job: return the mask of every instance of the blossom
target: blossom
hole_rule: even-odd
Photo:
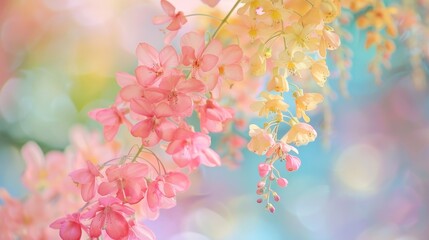
[[[304,112],[316,109],[317,105],[318,104],[322,102],[324,98],[321,94],[317,93],[303,93],[302,89],[301,89],[293,93],[294,99],[295,97],[296,109],[297,117],[299,118],[303,117],[306,122],[310,122],[310,118],[306,115],[306,113]]]
[[[293,49],[312,50],[316,49],[318,39],[311,35],[315,32],[315,25],[310,24],[308,25],[301,24],[299,23],[295,23],[297,24],[292,24],[292,25],[285,28],[285,31],[284,38],[288,47],[288,49]]]
[[[138,46],[136,51],[139,62],[139,66],[137,67],[135,72],[137,80],[137,82],[143,86],[150,86],[157,82],[167,72],[173,68],[177,67],[179,60],[177,54],[175,50],[172,46],[166,46],[158,53],[156,49],[146,43],[140,43]]]
[[[82,215],[83,218],[91,219],[89,234],[91,238],[98,238],[102,234],[102,230],[105,230],[108,236],[114,239],[120,239],[129,235],[130,227],[125,217],[133,214],[134,210],[130,208],[125,205],[122,205],[120,200],[110,196],[100,198],[94,207],[93,207],[87,212]]]
[[[50,227],[54,229],[60,229],[59,234],[62,240],[77,240],[81,239],[82,231],[83,228],[86,231],[88,231],[87,227],[80,222],[80,213],[72,213],[74,214],[69,214],[65,217],[63,217],[54,221],[54,222],[50,224]]]
[[[317,136],[317,133],[312,126],[306,123],[295,123],[287,133],[282,137],[281,141],[288,143],[293,143],[297,146],[309,144],[307,143],[314,141]]]
[[[301,160],[298,157],[290,155],[287,155],[286,158],[286,169],[289,171],[294,171],[298,170],[301,164]]]
[[[167,97],[168,106],[170,107],[171,111],[177,116],[181,116],[183,117],[192,115],[193,109],[193,105],[192,94],[201,93],[205,91],[205,86],[203,82],[194,78],[189,79],[185,79],[183,75],[174,74],[176,75],[165,76],[161,81],[159,88],[164,92]]]
[[[115,136],[117,133],[121,124],[127,121],[124,116],[124,112],[120,111],[116,106],[112,106],[109,108],[103,108],[95,109],[90,112],[89,111],[89,116],[93,119],[99,122],[103,125],[103,129],[104,137],[107,141],[112,141]]]
[[[200,120],[201,132],[221,132],[223,129],[223,125],[226,121],[232,119],[233,115],[232,109],[228,108],[221,107],[217,102],[212,99],[210,99],[205,102],[205,104],[199,107],[198,110]]]
[[[283,75],[285,74],[281,74],[279,68],[277,67],[273,69],[273,75],[267,85],[267,90],[269,91],[284,92],[288,92],[289,90],[289,85],[287,79],[286,81],[286,76]]]
[[[65,159],[64,154],[57,152],[52,152],[48,153],[45,157],[41,149],[36,143],[32,142],[27,142],[22,148],[21,152],[26,164],[26,168],[24,173],[22,177],[22,180],[26,187],[32,190],[45,190],[53,194],[58,191],[61,191],[62,185],[61,187],[62,180],[66,175],[63,166]]]
[[[275,143],[271,133],[268,133],[267,130],[259,128],[257,125],[253,124],[252,123],[249,127],[249,135],[251,139],[247,146],[250,151],[254,152],[259,155],[263,154]]]
[[[261,116],[268,116],[269,113],[276,113],[278,114],[288,109],[289,105],[283,101],[283,97],[282,96],[269,94],[268,92],[262,92],[261,95],[265,100],[255,102],[251,107],[253,111],[258,111],[260,117]]]
[[[218,63],[219,57],[218,57],[222,50],[222,47],[219,41],[213,40],[206,46],[204,35],[194,32],[189,32],[184,35],[181,39],[182,59],[183,65],[192,67],[192,71],[193,75],[197,74],[200,76],[205,72],[212,70],[216,65]]]
[[[158,143],[162,139],[168,141],[170,141],[172,137],[172,133],[177,126],[166,118],[173,115],[171,108],[165,103],[161,103],[156,105],[152,104],[143,98],[138,100],[133,100],[131,103],[131,109],[135,112],[147,118],[135,124],[131,130],[131,135],[142,138],[143,145],[148,146],[153,146]]]
[[[258,172],[260,176],[260,177],[264,177],[268,175],[268,174],[271,170],[272,169],[271,165],[264,163],[262,163],[258,165]]]
[[[116,192],[116,197],[124,202],[132,204],[138,203],[144,196],[147,189],[147,183],[145,178],[148,172],[148,166],[143,163],[139,163],[128,163],[121,166],[113,166],[109,167],[106,171],[106,175],[109,182],[104,182],[100,184],[98,191],[101,195],[106,195],[113,192]]]
[[[280,177],[281,178],[278,178],[276,182],[277,182],[277,184],[281,187],[286,187],[288,184],[288,180],[284,178]]]
[[[174,161],[178,166],[182,168],[188,166],[192,169],[194,169],[200,165],[201,163],[208,166],[215,166],[220,165],[219,156],[213,151],[209,150],[210,148],[211,140],[209,136],[205,134],[193,131],[184,127],[180,127],[174,132],[173,139],[167,147],[166,152],[171,155]]]
[[[277,66],[285,69],[288,74],[289,75],[297,76],[295,75],[297,75],[301,77],[300,71],[306,69],[310,68],[310,60],[308,56],[306,55],[300,50],[295,49],[294,51],[290,52],[286,50],[281,52],[277,61]]]
[[[76,170],[69,174],[73,181],[79,184],[81,189],[81,195],[83,200],[87,202],[91,200],[95,195],[95,190],[96,186],[95,179],[96,177],[103,176],[101,174],[95,166],[89,161],[85,162],[87,163],[86,168]]]
[[[182,11],[176,12],[176,10],[174,6],[169,2],[165,0],[161,0],[161,5],[164,11],[167,15],[153,17],[153,23],[156,24],[161,24],[169,22],[169,24],[166,29],[171,31],[175,31],[179,30],[182,26],[182,25],[186,24],[187,20]]]
[[[185,174],[178,172],[169,172],[162,176],[158,176],[155,180],[150,182],[148,186],[147,197],[147,202],[149,207],[152,211],[156,211],[162,206],[166,199],[171,199],[175,197],[177,191],[184,191],[188,189],[190,185],[189,179]]]
[[[316,83],[322,88],[327,80],[327,78],[330,74],[328,67],[325,60],[324,59],[320,59],[320,60],[313,62],[310,68],[311,73]]]
[[[319,44],[319,48],[318,48],[320,56],[324,58],[326,57],[326,49],[330,50],[334,50],[338,48],[340,46],[341,42],[340,37],[335,33],[333,28],[327,25],[325,25],[322,31],[322,32]]]

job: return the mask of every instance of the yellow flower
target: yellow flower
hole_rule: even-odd
[[[263,92],[262,91],[261,96],[266,99],[262,101],[258,101],[251,105],[251,107],[254,111],[258,111],[259,116],[268,116],[269,112],[270,113],[282,114],[280,113],[288,109],[289,105],[283,101],[283,97],[282,96],[269,94],[268,92]]]
[[[284,92],[288,92],[289,90],[289,85],[287,80],[285,74],[281,74],[278,67],[277,67],[273,69],[273,75],[270,81],[268,82],[267,86],[267,90],[269,91]]]
[[[303,93],[302,89],[298,90],[293,95],[295,99],[296,107],[296,113],[298,118],[299,118],[303,117],[306,122],[310,122],[310,118],[304,113],[307,111],[313,110],[317,108],[317,104],[321,103],[323,101],[323,97],[321,94],[317,93]]]
[[[297,22],[292,25],[285,28],[285,31],[284,38],[289,49],[293,49],[298,48],[304,49],[313,50],[317,49],[318,39],[314,37],[312,37],[312,33],[316,32],[315,31],[315,25],[305,25],[301,22]]]
[[[317,133],[312,126],[306,123],[302,123],[298,122],[298,123],[293,124],[290,130],[282,137],[281,141],[288,144],[292,143],[296,145],[296,146],[305,145],[309,143],[310,142],[314,141],[317,136]]]
[[[384,28],[386,28],[387,33],[393,37],[397,36],[397,30],[393,21],[393,19],[392,15],[396,13],[398,9],[391,7],[387,8],[381,5],[377,6],[373,9],[374,10],[369,11],[364,15],[358,18],[357,21],[358,26],[362,28],[373,27],[378,31],[379,31]]]
[[[324,59],[320,59],[320,60],[313,62],[312,66],[310,68],[313,78],[320,87],[323,87],[326,81],[328,76],[329,78],[330,72],[327,65],[325,60]]]
[[[256,153],[256,154],[263,155],[275,142],[273,138],[271,133],[268,133],[266,129],[262,129],[260,128],[256,125],[252,123],[249,127],[249,135],[251,139],[247,146],[249,150]]]
[[[290,53],[286,50],[280,53],[279,58],[277,61],[277,66],[283,68],[287,71],[288,75],[298,76],[301,77],[300,71],[306,69],[308,69],[310,65],[310,58],[301,51],[296,49]]]
[[[321,57],[325,58],[326,56],[326,49],[330,50],[334,50],[338,48],[340,46],[341,42],[340,37],[335,33],[333,28],[327,25],[325,25],[322,31],[318,50]]]

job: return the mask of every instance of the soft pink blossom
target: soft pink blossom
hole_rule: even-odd
[[[174,31],[176,31],[180,29],[182,25],[184,25],[187,21],[187,20],[182,11],[176,12],[176,10],[174,6],[169,2],[165,0],[161,0],[161,5],[164,11],[167,15],[153,17],[153,23],[156,24],[161,24],[169,22],[169,25],[167,26],[167,30]]]
[[[198,111],[200,119],[201,131],[206,133],[211,132],[221,132],[223,129],[223,124],[228,120],[232,119],[233,115],[233,110],[229,108],[221,107],[215,100],[209,99],[206,103],[198,108]]]
[[[98,171],[97,167],[93,165],[90,161],[87,161],[87,165],[86,168],[76,170],[69,174],[69,175],[75,183],[78,183],[81,189],[81,191],[82,199],[87,202],[91,200],[95,195],[96,189],[96,180],[95,182],[96,177],[98,177],[102,176],[100,172]]]
[[[135,72],[137,81],[140,85],[145,87],[154,85],[163,76],[169,71],[173,68],[177,67],[179,63],[179,60],[175,49],[171,46],[165,46],[158,54],[158,51],[147,43],[140,43],[138,46],[136,51],[139,62],[139,66],[137,67]]]
[[[281,187],[286,187],[288,184],[288,180],[284,178],[281,177],[277,179],[277,184]]]
[[[204,35],[199,33],[193,32],[189,32],[184,35],[181,39],[182,59],[183,65],[192,67],[192,75],[198,74],[198,76],[202,76],[206,72],[210,71],[215,67],[218,62],[222,47],[219,41],[213,40],[206,46]]]
[[[82,234],[82,230],[83,228],[86,232],[88,231],[87,227],[80,222],[80,213],[73,213],[59,219],[50,224],[50,227],[54,229],[60,229],[59,234],[62,240],[77,240],[81,239]]]
[[[121,200],[110,196],[108,196],[99,199],[95,206],[94,206],[87,212],[82,215],[82,217],[87,219],[91,219],[89,234],[91,238],[97,238],[101,235],[103,230],[105,230],[108,236],[114,239],[120,239],[129,235],[130,227],[126,218],[134,213],[134,210],[125,205],[121,204]]]
[[[293,171],[298,170],[301,164],[301,160],[298,157],[294,156],[288,154],[286,157],[286,169],[289,171]]]
[[[258,172],[260,176],[260,177],[264,177],[268,175],[268,174],[271,170],[272,169],[271,165],[264,163],[262,163],[258,165]]]
[[[118,131],[121,124],[127,121],[124,116],[124,112],[119,110],[116,106],[115,107],[114,105],[109,108],[103,108],[95,109],[90,112],[89,111],[89,116],[93,119],[99,122],[103,125],[103,129],[104,137],[107,141],[112,141],[113,139],[116,135]]]
[[[147,188],[147,183],[145,178],[148,172],[148,166],[143,163],[139,163],[129,163],[119,166],[115,165],[110,167],[106,170],[106,175],[109,182],[105,182],[101,183],[98,189],[98,193],[102,195],[106,195],[112,193],[112,192],[116,193],[116,197],[126,203],[135,204],[139,202],[144,196],[146,192]]]

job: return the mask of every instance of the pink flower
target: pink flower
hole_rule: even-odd
[[[100,184],[98,191],[103,196],[116,191],[116,197],[126,203],[135,204],[139,202],[144,196],[146,192],[147,188],[147,183],[145,178],[148,173],[148,165],[141,163],[128,163],[121,166],[113,166],[109,167],[106,171],[106,175],[109,182],[104,182]]]
[[[139,65],[135,72],[138,83],[143,86],[151,86],[155,83],[167,72],[176,67],[179,63],[178,57],[175,49],[171,46],[166,46],[158,53],[156,49],[146,43],[140,43],[137,48],[137,56],[139,60]]]
[[[229,120],[233,117],[233,110],[229,108],[225,108],[221,107],[218,103],[211,99],[206,101],[206,104],[198,108],[199,116],[200,117],[201,131],[206,133],[209,132],[221,132],[223,129],[223,123]]]
[[[190,184],[188,177],[184,174],[179,172],[170,172],[163,176],[160,176],[155,180],[149,183],[147,194],[147,202],[149,207],[152,211],[156,211],[162,206],[166,199],[170,199],[175,197],[177,191],[184,191],[188,189]]]
[[[93,119],[99,122],[103,125],[103,129],[104,137],[107,141],[111,141],[116,135],[119,129],[120,125],[126,121],[123,112],[119,111],[117,107],[113,105],[112,107],[108,108],[103,108],[95,109],[90,112],[89,111],[89,116]]]
[[[176,75],[165,76],[161,81],[159,88],[164,90],[167,100],[169,106],[176,116],[181,116],[183,117],[192,115],[193,109],[193,101],[190,94],[200,93],[205,91],[205,87],[204,83],[200,81],[193,78],[186,80],[183,75]]]
[[[141,121],[134,125],[131,131],[131,134],[136,137],[141,137],[143,145],[148,146],[154,146],[162,139],[166,141],[171,141],[173,132],[177,128],[176,125],[166,118],[173,115],[171,108],[165,103],[161,103],[157,105],[152,104],[146,100],[142,99],[138,100],[133,100],[131,103],[131,109],[135,112],[146,117],[146,119]]]
[[[96,186],[95,179],[97,177],[102,176],[96,167],[89,161],[87,161],[87,167],[85,168],[74,171],[68,175],[72,178],[72,180],[80,185],[81,191],[82,199],[86,202],[90,201],[95,195],[95,190]]]
[[[239,81],[243,80],[243,69],[241,65],[241,61],[243,57],[243,52],[241,48],[237,45],[231,45],[223,49],[220,55],[219,60],[217,64],[217,68],[215,68],[215,72],[211,78],[208,84],[209,90],[216,89],[215,91],[220,91],[222,84],[221,80],[230,81]]]
[[[194,132],[188,129],[181,127],[183,128],[179,128],[174,132],[173,139],[168,146],[166,150],[167,153],[172,155],[173,159],[180,168],[190,165],[193,167],[200,164],[192,164],[193,159],[198,161],[197,157],[201,154],[203,150],[208,149],[211,143],[211,140],[209,136],[202,133]]]
[[[161,0],[161,5],[164,11],[167,15],[154,17],[153,19],[153,23],[156,24],[161,24],[169,22],[171,23],[167,26],[167,30],[174,31],[176,31],[180,29],[182,25],[184,25],[187,21],[187,20],[182,11],[180,11],[176,13],[176,10],[174,6],[169,2],[165,0]]]
[[[281,177],[277,179],[277,184],[281,187],[286,187],[288,184],[288,180],[284,178]]]
[[[220,42],[216,40],[212,40],[206,48],[205,42],[204,35],[194,32],[190,32],[186,34],[181,38],[182,57],[182,61],[183,65],[192,67],[192,73],[194,76],[197,72],[200,77],[204,73],[209,71],[213,69],[216,65],[218,61],[222,48]]]
[[[89,234],[91,238],[98,238],[102,233],[102,231],[104,228],[108,236],[114,239],[120,239],[126,237],[130,231],[130,227],[125,217],[133,214],[134,210],[124,205],[122,205],[120,200],[114,197],[108,196],[99,199],[96,206],[92,208],[81,217],[91,219]]]
[[[128,240],[155,240],[156,238],[153,232],[147,227],[141,224],[135,223],[135,221],[129,221],[130,229],[129,235],[128,236]]]
[[[60,229],[59,236],[60,234],[61,239],[66,240],[77,240],[81,239],[82,231],[83,228],[86,231],[88,231],[87,227],[83,225],[80,221],[80,213],[74,213],[70,215],[70,214],[65,217],[58,219],[52,223],[50,225],[51,228],[56,229]]]
[[[294,156],[288,154],[286,157],[286,169],[289,171],[293,171],[298,170],[301,164],[301,160],[298,157]]]
[[[270,165],[265,163],[262,163],[258,165],[258,170],[260,177],[264,177],[268,175],[268,174],[271,170],[271,166]]]
[[[22,177],[23,182],[28,189],[37,191],[44,190],[55,194],[55,192],[61,191],[63,181],[58,181],[58,179],[62,179],[68,174],[64,170],[64,161],[66,160],[64,154],[57,152],[52,152],[48,153],[45,157],[41,149],[35,142],[29,142],[23,146],[21,152],[26,164],[26,169]]]

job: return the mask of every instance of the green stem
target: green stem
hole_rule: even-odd
[[[143,151],[144,147],[143,144],[139,149],[135,156],[134,157],[131,162],[135,162],[142,151]]]
[[[237,1],[230,11],[228,13],[224,18],[213,34],[208,44],[206,45],[209,45],[210,41],[215,38],[218,33],[222,27],[227,21],[230,16],[239,4],[241,1],[242,0],[237,0]]]

